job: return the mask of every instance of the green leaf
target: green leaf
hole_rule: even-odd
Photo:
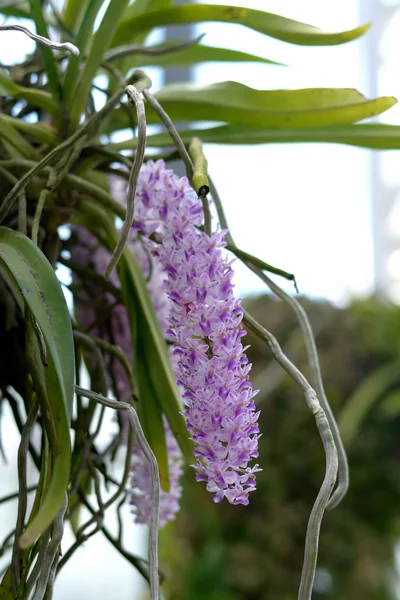
[[[355,90],[347,89],[310,89],[270,91],[256,90],[236,82],[225,82],[202,87],[189,84],[174,84],[165,87],[156,94],[157,99],[173,120],[208,120],[228,122],[232,124],[262,127],[320,127],[354,122],[380,114],[398,102],[392,97],[385,97],[369,100]],[[157,122],[157,117],[149,111],[148,122]]]
[[[14,595],[12,592],[13,588],[12,581],[12,566],[10,565],[3,575],[2,580],[0,586],[0,600],[14,600]]]
[[[59,87],[59,77],[57,63],[56,63],[53,51],[45,45],[39,43],[39,50],[42,55],[47,76],[49,89],[54,97],[59,97],[60,88]],[[50,38],[46,22],[44,18],[42,5],[40,0],[30,0],[31,11],[35,24],[37,34],[49,39]]]
[[[13,290],[18,286],[19,292],[16,302],[26,304],[36,320],[43,334],[47,350],[48,366],[44,368],[50,413],[47,417],[53,424],[58,447],[52,458],[52,477],[39,510],[27,527],[20,540],[21,547],[30,547],[37,537],[47,528],[54,518],[61,504],[68,486],[70,474],[70,447],[69,424],[71,416],[75,376],[73,339],[70,317],[63,293],[54,271],[47,259],[36,245],[24,235],[0,226],[0,266],[14,282]]]
[[[88,182],[93,184],[97,187],[108,193],[110,188],[109,180],[106,173],[100,170],[94,169],[93,170],[89,170],[85,173],[85,177],[84,179]]]
[[[25,158],[32,159],[37,159],[37,153],[33,147],[29,143],[17,130],[10,121],[5,115],[0,114],[0,137],[8,141],[17,151],[17,156],[21,156]]]
[[[400,413],[400,389],[391,390],[384,399],[381,404],[380,408],[382,413],[388,418],[397,418]]]
[[[100,9],[103,3],[103,0],[90,0],[88,5],[84,13],[82,22],[79,29],[75,42],[80,51],[80,56],[70,56],[66,72],[63,87],[63,101],[68,106],[71,100],[76,84],[80,66],[84,55],[92,40],[95,20]],[[71,6],[71,2],[66,6]],[[78,3],[82,5],[84,3],[80,2]]]
[[[94,36],[93,40],[87,60],[79,81],[71,108],[71,121],[73,129],[77,127],[81,116],[84,111],[91,89],[93,80],[102,61],[104,53],[108,48],[119,21],[126,7],[128,6],[129,0],[112,0],[108,6],[99,28]]]
[[[180,135],[185,143],[189,143],[193,136],[199,136],[204,143],[231,144],[243,144],[300,143],[334,143],[381,150],[389,150],[400,149],[400,126],[379,124],[352,124],[320,128],[309,128],[281,129],[245,127],[228,125],[205,129],[179,130]],[[169,135],[164,133],[147,136],[146,146],[159,147],[166,147],[174,145]],[[106,146],[117,151],[125,149],[131,149],[136,147],[136,140],[132,139],[126,141]]]
[[[13,82],[4,71],[5,70],[0,69],[0,95],[10,96],[19,99],[24,99],[30,104],[46,111],[59,120],[61,119],[61,110],[59,106],[49,93],[42,90],[20,86]]]
[[[153,10],[152,11],[166,8],[171,5],[173,0],[136,0],[129,5],[125,11],[123,20],[132,18],[139,14],[149,10]]]
[[[8,2],[2,2],[0,5],[0,14],[3,14],[4,16],[28,19],[32,18],[30,8],[28,2],[23,0],[17,3],[12,1]]]
[[[135,35],[149,30],[155,27],[174,25],[182,23],[223,22],[240,24],[271,37],[294,44],[316,46],[341,44],[357,38],[364,34],[369,28],[369,24],[364,25],[348,31],[336,32],[330,32],[277,15],[259,10],[232,6],[197,4],[185,4],[134,15],[124,19],[119,26],[112,41],[112,47],[131,42]]]
[[[39,479],[35,494],[33,503],[29,517],[28,524],[30,523],[38,512],[41,505],[44,497],[45,491],[50,481],[51,477],[51,468],[49,450],[49,445],[48,440],[45,440],[44,446],[41,455],[41,463]]]
[[[142,66],[156,66],[165,68],[178,66],[180,67],[209,62],[252,62],[276,65],[282,65],[282,64],[262,57],[243,52],[217,47],[208,46],[197,44],[181,50],[172,52],[162,55],[149,55],[143,58],[139,58],[139,61]],[[154,47],[161,50],[175,44],[169,41],[168,44],[161,44]]]
[[[161,487],[164,491],[168,492],[170,488],[170,484],[168,460],[168,452],[166,444],[165,433],[161,408],[157,399],[157,394],[148,371],[148,365],[150,360],[157,360],[157,356],[153,357],[149,357],[145,349],[141,345],[136,345],[134,355],[134,365],[135,377],[138,385],[139,399],[138,413],[145,436],[151,447],[157,459],[159,469],[160,483]]]
[[[122,20],[136,18],[136,15],[144,12],[150,9],[154,10],[169,7],[173,0],[136,0],[128,6],[125,11]],[[115,66],[119,69],[121,73],[125,73],[140,66],[140,59],[137,55],[132,57],[121,59],[116,62]],[[130,41],[138,45],[144,45],[148,32],[138,32],[130,38]],[[116,83],[110,78],[109,83],[108,93],[112,94],[116,91],[117,81]]]
[[[294,90],[257,90],[236,82],[224,82],[202,87],[191,84],[175,84],[166,86],[155,95],[160,104],[174,121],[221,121],[236,125],[264,128],[293,128],[322,127],[350,123],[377,115],[391,107],[398,101],[392,97],[385,97],[369,100],[356,90],[344,89],[317,88]],[[122,109],[116,109],[106,126],[111,130],[128,126],[127,118]],[[146,110],[148,123],[158,122],[157,116],[147,105]]]
[[[3,127],[3,123],[10,123],[16,130],[20,131],[27,136],[47,145],[53,146],[57,143],[58,139],[54,129],[47,125],[40,123],[32,123],[4,114],[0,114],[0,121]],[[36,159],[36,152],[35,157]]]
[[[11,590],[6,588],[3,584],[0,584],[0,600],[13,600],[14,598],[14,596]]]
[[[65,6],[63,14],[63,18],[65,26],[71,31],[75,31],[82,17],[87,9],[88,1],[90,0],[66,0]]]
[[[130,281],[130,287],[127,292],[133,295],[137,304],[137,327],[133,334],[138,337],[135,346],[144,351],[146,370],[141,374],[149,380],[157,396],[157,402],[159,407],[166,416],[171,429],[184,455],[188,458],[193,456],[193,450],[181,412],[182,404],[170,363],[166,343],[163,337],[153,305],[148,292],[145,280],[135,257],[129,250],[125,248],[121,265],[126,269],[126,276]],[[132,316],[130,316],[131,328],[135,327]],[[145,381],[146,389],[150,384]]]
[[[371,408],[394,382],[399,382],[400,364],[398,360],[377,369],[362,381],[347,401],[339,416],[338,424],[344,444],[350,444],[357,434],[363,420]]]

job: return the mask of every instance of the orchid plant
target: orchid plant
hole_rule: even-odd
[[[311,326],[298,300],[283,291],[267,273],[296,282],[294,276],[239,248],[234,242],[208,168],[203,143],[335,142],[380,148],[400,147],[398,127],[357,122],[382,113],[396,102],[392,97],[369,99],[350,89],[255,90],[233,81],[202,87],[177,82],[151,94],[151,82],[143,67],[156,65],[164,68],[217,61],[275,63],[243,52],[202,45],[202,37],[152,46],[146,41],[153,28],[180,23],[228,22],[238,24],[289,43],[314,46],[347,43],[367,32],[368,24],[345,32],[329,32],[260,10],[194,3],[175,5],[169,0],[67,0],[60,9],[52,0],[3,1],[0,12],[6,18],[0,30],[2,44],[11,28],[36,40],[38,49],[19,65],[0,65],[0,188],[0,322],[3,350],[0,366],[0,399],[11,407],[20,435],[17,492],[0,500],[18,502],[18,518],[1,549],[11,557],[0,583],[0,596],[7,599],[51,599],[57,574],[88,537],[102,531],[113,545],[149,582],[152,600],[160,598],[157,530],[176,516],[182,491],[180,477],[185,464],[193,467],[196,480],[204,483],[214,501],[247,505],[256,488],[258,446],[260,435],[256,402],[244,340],[247,327],[265,341],[278,363],[297,383],[315,420],[326,454],[326,473],[309,519],[298,599],[311,599],[322,518],[326,508],[335,508],[349,487],[347,461],[337,425],[325,395]],[[311,375],[310,383],[283,353],[274,336],[244,311],[234,291],[232,254],[245,263],[280,298],[294,309],[304,336]],[[124,501],[130,503],[135,522],[149,525],[149,562],[139,560],[105,526],[104,513],[113,506],[118,513]],[[100,447],[98,440],[107,408],[115,412],[117,431],[106,448]],[[38,474],[32,510],[27,511],[27,458],[30,454]],[[72,301],[68,307],[55,268],[61,263],[70,269]],[[125,452],[125,465],[120,481],[112,477],[112,466],[119,449]],[[69,519],[77,539],[68,549],[62,545],[64,524]],[[180,178],[167,166],[176,157],[183,161],[187,177]],[[167,132],[147,135],[148,123],[161,123]],[[92,514],[87,522],[80,521],[81,506]],[[79,385],[84,364],[90,385]],[[115,142],[115,132],[127,131],[124,141]],[[94,100],[94,92],[103,95],[100,108]],[[176,129],[176,121],[190,123],[186,129]],[[105,499],[101,484],[107,484],[109,493]],[[18,23],[19,17],[28,20],[29,27]],[[88,498],[94,489],[97,506]],[[99,88],[97,74],[107,83]]]

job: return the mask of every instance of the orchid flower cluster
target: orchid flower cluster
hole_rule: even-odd
[[[196,480],[205,482],[216,503],[225,498],[232,504],[249,504],[249,494],[256,486],[255,473],[260,470],[258,465],[249,466],[250,461],[258,456],[259,431],[253,391],[249,376],[250,368],[241,339],[246,333],[241,324],[243,313],[240,302],[234,295],[232,264],[222,252],[226,244],[224,231],[219,230],[209,236],[201,228],[203,217],[202,204],[186,178],[179,178],[161,162],[148,161],[141,169],[135,202],[135,218],[129,242],[130,249],[135,253],[148,284],[149,291],[163,332],[170,345],[171,362],[183,402],[183,412],[194,447]],[[151,505],[151,491],[149,466],[140,448],[136,445],[133,452],[130,500],[137,523],[148,523]],[[174,518],[178,509],[181,490],[179,479],[182,473],[182,457],[171,431],[165,421],[171,487],[169,492],[160,491],[160,525]],[[111,309],[110,321],[113,341],[133,360],[127,315],[122,304]],[[101,274],[110,256],[104,247],[95,247],[93,239],[80,240],[81,254],[85,247],[87,255],[78,259],[88,261]],[[86,297],[76,305],[77,317],[87,327],[93,322],[92,334],[109,336],[96,325],[94,309]],[[118,363],[108,364],[121,401],[129,398],[129,382]],[[118,287],[117,277],[112,275],[112,283]],[[107,306],[111,308],[111,295],[107,295]]]

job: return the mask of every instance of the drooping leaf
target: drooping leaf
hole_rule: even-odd
[[[131,276],[123,261],[118,266],[118,273],[130,326],[134,360],[133,361],[133,370],[139,398],[138,414],[145,436],[155,455],[158,463],[161,488],[165,491],[169,491],[170,485],[167,449],[161,408],[154,385],[148,371],[148,358],[143,341],[148,334],[146,319],[137,300],[136,294],[132,282]],[[157,361],[158,357],[156,355],[153,359]]]
[[[0,226],[0,266],[2,273],[6,272],[6,277],[14,280],[13,290],[19,290],[16,300],[22,308],[26,304],[39,326],[46,344],[48,365],[43,368],[45,375],[49,413],[47,417],[51,422],[54,429],[58,452],[53,452],[52,461],[52,477],[39,510],[24,532],[20,540],[21,547],[29,547],[42,532],[47,528],[54,518],[62,502],[68,485],[70,473],[70,447],[69,424],[71,416],[75,376],[74,351],[71,322],[64,296],[54,271],[47,259],[36,245],[24,235]]]
[[[155,95],[157,99],[173,121],[219,121],[233,125],[248,126],[256,128],[293,128],[324,127],[355,122],[382,113],[397,102],[394,97],[385,97],[369,100],[357,91],[352,89],[316,88],[293,90],[257,90],[236,82],[224,82],[201,87],[191,84],[174,84],[166,86]],[[117,109],[108,123],[106,132],[128,126],[127,117],[122,109]],[[158,122],[158,116],[147,106],[146,111],[148,123]]]
[[[14,600],[14,595],[12,592],[12,585],[11,566],[10,566],[5,573],[3,577],[2,581],[0,585],[0,600]]]
[[[344,444],[350,444],[357,434],[361,423],[373,405],[389,388],[395,381],[399,382],[400,364],[397,360],[393,362],[377,369],[362,381],[347,401],[339,416],[338,424]]]
[[[63,13],[63,20],[66,27],[71,31],[75,32],[81,20],[87,9],[88,4],[89,0],[66,0]]]
[[[0,68],[0,96],[10,96],[14,98],[27,100],[26,101],[30,104],[46,111],[59,120],[61,116],[61,110],[59,106],[49,93],[45,92],[45,91],[32,88],[27,88],[14,83],[12,79]]]
[[[161,55],[156,54],[147,56],[142,58],[139,53],[139,61],[142,66],[156,66],[165,68],[179,66],[179,67],[192,65],[209,62],[249,62],[262,63],[282,66],[282,63],[277,62],[258,56],[244,52],[223,48],[196,44],[187,48]],[[175,44],[169,40],[168,44],[161,44],[156,48],[162,49]]]
[[[199,4],[185,4],[132,15],[122,21],[119,26],[112,41],[112,47],[131,42],[136,34],[145,32],[155,27],[167,26],[183,23],[222,22],[240,24],[271,37],[294,44],[303,45],[336,45],[351,41],[363,35],[369,28],[369,23],[348,31],[336,32],[325,31],[316,27],[277,15],[259,10],[235,6]]]
[[[49,145],[54,145],[57,141],[57,137],[53,128],[42,123],[31,123],[21,119],[4,114],[0,114],[1,123],[9,123],[17,130],[30,137],[42,143]]]
[[[20,289],[26,303],[37,320],[47,344],[49,356],[52,357],[62,388],[63,394],[61,400],[66,412],[70,418],[74,391],[74,354],[71,321],[65,299],[59,282],[52,267],[42,252],[30,239],[16,231],[0,226],[0,258],[12,274]]]
[[[170,6],[173,0],[136,0],[127,7],[121,20],[136,18],[137,15],[149,10],[163,9]],[[122,73],[127,73],[128,70],[139,67],[141,63],[139,57],[132,56],[130,57],[118,60],[115,65],[120,71]],[[130,42],[140,45],[144,45],[148,32],[138,32],[130,38]],[[108,89],[108,93],[111,94],[116,91],[117,82],[110,77]]]
[[[224,125],[212,128],[184,130],[179,131],[180,135],[185,143],[189,143],[193,136],[198,136],[206,143],[245,145],[250,144],[294,143],[334,143],[360,147],[384,150],[400,149],[400,126],[379,124],[351,124],[319,128],[299,128],[293,129],[263,128],[235,125]],[[146,141],[147,146],[158,147],[174,146],[171,137],[165,133],[149,135]],[[114,150],[132,149],[136,147],[136,139],[129,140],[109,145]]]
[[[59,77],[57,64],[52,50],[45,45],[39,43],[39,50],[42,55],[48,82],[49,90],[56,99],[59,95]],[[40,0],[29,0],[31,9],[31,13],[35,24],[37,34],[49,39],[50,39],[48,28],[43,13],[43,8]]]
[[[89,47],[93,37],[93,31],[95,20],[104,0],[90,0],[84,12],[83,18],[78,31],[75,42],[80,51],[79,56],[71,56],[68,62],[63,85],[63,100],[68,107],[73,94],[77,81],[80,66],[84,55]],[[71,2],[67,4],[67,9],[74,4]],[[84,3],[78,2],[84,6]]]
[[[147,370],[144,374],[148,377],[156,393],[159,406],[166,416],[172,431],[186,458],[192,456],[192,448],[181,412],[182,408],[180,397],[175,381],[167,351],[167,346],[162,334],[147,288],[145,280],[135,257],[127,248],[122,259],[128,276],[130,280],[131,292],[135,297],[139,309],[136,335],[138,336],[137,346],[143,350],[145,358],[144,360]]]
[[[123,20],[131,18],[138,14],[140,14],[150,10],[154,11],[155,10],[163,9],[168,7],[172,4],[173,0],[136,0],[128,6],[125,11],[123,18]]]
[[[128,6],[129,0],[113,0],[108,6],[100,25],[93,38],[88,57],[79,80],[71,107],[71,118],[72,128],[76,128],[79,123],[79,119],[85,108],[91,88],[93,79],[103,58],[104,53],[108,48],[119,21],[126,7]]]
[[[158,462],[161,488],[168,493],[170,488],[170,484],[168,460],[168,452],[166,444],[165,433],[161,407],[157,399],[157,392],[155,391],[152,379],[148,372],[149,360],[157,360],[157,356],[151,357],[143,346],[139,345],[136,348],[134,364],[136,378],[138,383],[139,393],[139,397],[144,400],[139,402],[138,413],[146,438],[154,452]]]
[[[189,84],[175,84],[166,86],[156,94],[157,99],[173,120],[203,120],[228,122],[232,124],[268,127],[320,127],[354,122],[377,115],[385,111],[396,103],[396,99],[392,97],[385,97],[369,100],[355,90],[347,89],[330,89],[270,90],[256,90],[236,82],[225,82],[202,87]],[[148,110],[150,122],[155,122],[157,117]]]
[[[25,158],[32,159],[37,158],[37,153],[27,140],[20,134],[14,126],[14,124],[10,122],[4,114],[0,114],[0,138],[4,139],[16,149],[18,153],[17,155]]]
[[[400,391],[398,387],[397,389],[390,391],[385,397],[381,404],[380,409],[384,416],[388,418],[397,418],[400,412]]]
[[[22,0],[18,2],[11,0],[11,1],[0,2],[0,14],[10,17],[24,18],[28,19],[31,18],[31,13],[28,1]]]

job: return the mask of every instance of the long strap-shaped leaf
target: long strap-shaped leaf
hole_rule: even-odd
[[[98,68],[102,61],[104,54],[108,48],[119,21],[130,0],[112,0],[109,5],[104,15],[101,23],[93,39],[88,58],[76,88],[76,93],[71,108],[71,120],[73,128],[78,126],[80,117],[84,110],[88,99],[92,84],[92,81],[96,74]]]
[[[24,87],[17,84],[0,68],[0,95],[8,95],[14,98],[23,99],[34,106],[41,108],[49,113],[57,119],[61,119],[61,109],[57,103],[50,94],[42,90]]]
[[[150,10],[158,10],[166,8],[172,3],[172,0],[135,0],[125,9],[123,17],[120,22],[122,22],[127,19],[136,18],[136,15],[141,14]],[[143,66],[138,58],[133,56],[133,57],[126,58],[118,61],[116,65],[122,74],[131,69]],[[137,43],[135,44],[144,45],[148,32],[149,31],[142,32],[138,31],[135,35],[130,38],[130,41]],[[113,93],[115,90],[115,84],[111,79],[109,82],[109,93]]]
[[[37,153],[28,141],[18,132],[13,123],[2,114],[0,114],[0,137],[4,139],[16,149],[18,150],[17,155],[27,158],[33,159],[37,158]]]
[[[383,150],[400,149],[400,127],[395,125],[375,124],[349,124],[337,126],[318,128],[298,128],[294,129],[260,128],[246,126],[226,125],[205,129],[195,129],[179,131],[180,136],[185,143],[189,143],[193,137],[200,136],[204,143],[237,144],[306,143],[334,143],[367,148],[373,148]],[[168,134],[161,133],[147,136],[147,146],[158,147],[166,147],[175,145]],[[112,144],[106,147],[117,151],[136,148],[136,139],[130,139],[123,142]]]
[[[360,37],[368,30],[369,24],[363,25],[352,30],[339,32],[333,32],[325,31],[316,27],[264,11],[235,6],[212,5],[202,4],[185,4],[178,6],[174,6],[164,9],[151,11],[131,16],[122,21],[115,34],[112,43],[113,47],[130,42],[139,33],[157,27],[182,23],[221,22],[240,24],[259,32],[280,40],[299,45],[335,45],[344,43]]]
[[[129,320],[133,350],[133,369],[139,397],[138,415],[145,435],[157,459],[159,468],[160,484],[163,490],[169,491],[170,485],[168,462],[168,458],[162,412],[148,366],[148,360],[157,360],[158,356],[148,357],[143,340],[149,336],[146,320],[141,309],[132,283],[131,276],[123,260],[118,269],[119,277],[124,297],[124,301]]]
[[[380,114],[394,105],[397,101],[392,97],[385,97],[369,100],[354,89],[333,89],[325,88],[269,91],[271,90],[256,90],[236,82],[230,81],[203,87],[186,84],[176,84],[165,87],[156,94],[157,99],[173,120],[212,120],[228,122],[234,124],[270,127],[315,127],[328,126],[354,122]]]
[[[125,11],[124,16],[124,20],[127,19],[132,18],[139,14],[146,12],[149,10],[158,10],[166,8],[171,5],[173,0],[135,0],[135,2],[131,3]]]
[[[40,43],[39,49],[42,54],[48,81],[48,87],[54,97],[58,97],[60,91],[58,69],[52,50],[48,47]],[[35,23],[37,34],[49,39],[49,34],[46,22],[43,13],[43,9],[40,0],[30,0],[31,13]]]
[[[21,308],[26,304],[40,328],[46,345],[48,366],[44,367],[49,414],[48,418],[54,428],[56,448],[52,447],[52,476],[39,511],[30,523],[20,539],[20,547],[29,547],[35,540],[51,523],[60,507],[68,485],[70,473],[70,447],[69,424],[71,416],[75,377],[73,336],[70,317],[63,293],[54,271],[47,259],[31,240],[19,233],[0,226],[0,271],[5,274],[7,281],[12,283],[11,287]]]
[[[32,123],[4,114],[0,114],[0,128],[3,128],[3,123],[9,123],[18,131],[20,131],[24,134],[32,137],[38,141],[50,145],[55,145],[58,140],[54,129],[47,125],[40,123]],[[22,136],[18,139],[20,144],[23,138],[27,144],[26,140]],[[28,154],[32,154],[31,149]]]
[[[259,56],[235,50],[198,44],[196,44],[175,52],[167,52],[164,54],[148,54],[143,57],[138,53],[142,67],[147,66],[155,66],[165,68],[179,66],[186,66],[214,62],[251,62],[283,66],[281,63]],[[168,43],[158,45],[160,52],[163,48],[167,49],[173,45],[174,41],[169,41]]]
[[[292,90],[257,90],[236,82],[229,81],[205,86],[197,86],[193,84],[174,84],[165,87],[156,94],[157,99],[171,118],[180,121],[220,121],[235,126],[256,128],[260,137],[264,128],[291,129],[296,128],[325,127],[350,123],[374,116],[387,110],[398,101],[392,97],[385,97],[369,100],[354,89],[328,88],[315,88]],[[128,126],[126,114],[120,109],[116,109],[107,125],[108,128],[119,128]],[[147,106],[146,117],[147,122],[156,122],[159,117]]]
[[[15,5],[11,2],[2,2],[0,5],[0,14],[11,17],[9,16],[20,18],[28,19],[32,18],[28,2],[24,2],[20,4]]]
[[[349,397],[339,416],[339,425],[343,441],[347,446],[353,441],[357,434],[363,420],[373,405],[394,383],[399,381],[400,363],[398,359],[376,369],[363,380],[361,382]]]
[[[103,0],[89,0],[88,6],[86,7],[83,15],[83,19],[78,31],[75,42],[80,51],[79,56],[72,56],[69,60],[65,75],[63,86],[63,101],[68,106],[74,91],[79,70],[83,57],[93,38],[93,31],[95,20],[101,7]],[[71,5],[69,2],[67,8]]]
[[[132,287],[132,291],[135,295],[140,308],[138,326],[136,331],[140,341],[139,345],[143,348],[149,377],[156,392],[159,404],[167,418],[173,433],[186,457],[192,456],[192,446],[189,440],[183,417],[180,413],[182,409],[180,397],[172,371],[167,351],[167,346],[163,337],[147,288],[146,282],[136,259],[130,251],[126,249],[123,256],[124,260],[123,265],[128,275]]]
[[[87,9],[88,1],[90,0],[67,0],[64,4],[63,16],[63,20],[65,25],[69,30],[74,31],[76,30],[78,24],[85,13]]]

